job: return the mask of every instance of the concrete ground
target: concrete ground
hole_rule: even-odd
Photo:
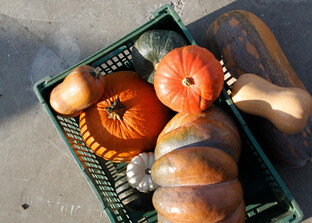
[[[312,13],[312,0],[252,0],[248,1],[222,0],[143,0],[139,1],[127,0],[86,1],[82,0],[65,0],[59,1],[37,0],[18,0],[12,1],[0,0],[0,137],[0,222],[6,223],[63,222],[109,222],[106,215],[44,109],[38,100],[33,90],[35,82],[48,75],[54,76],[120,38],[148,20],[152,12],[164,4],[172,4],[182,20],[199,45],[203,45],[204,34],[209,24],[222,14],[233,9],[244,9],[255,13],[272,29],[291,64],[308,89],[312,94],[312,80],[309,75],[312,71]],[[312,164],[296,170],[274,164],[274,166],[305,214],[303,223],[312,223]],[[21,208],[22,204],[28,204],[28,209]]]

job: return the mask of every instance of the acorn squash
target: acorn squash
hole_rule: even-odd
[[[174,31],[170,30],[164,30],[156,29],[154,30],[150,30],[143,33],[136,41],[133,47],[132,52],[133,63],[135,70],[142,78],[150,83],[154,84],[154,75],[157,65],[162,58],[169,52],[177,47],[181,47],[187,45],[187,41],[178,33]]]

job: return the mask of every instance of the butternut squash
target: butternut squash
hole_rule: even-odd
[[[236,78],[245,73],[253,73],[281,87],[296,87],[306,90],[304,85],[291,66],[274,35],[267,25],[262,20],[252,13],[244,10],[233,10],[222,15],[213,22],[207,29],[205,40],[206,48],[212,52],[218,59],[223,59],[225,66],[232,76]],[[295,167],[301,167],[309,163],[312,157],[312,115],[308,119],[304,129],[300,132],[295,134],[288,134],[279,130],[268,120],[261,117],[245,114],[245,121],[255,137],[268,156],[278,159],[288,166]]]
[[[273,84],[255,74],[248,73],[240,76],[233,86],[232,93],[232,100],[239,109],[247,113],[260,116],[265,118],[272,122],[276,128],[285,133],[294,134],[302,131],[304,128],[311,112],[312,106],[312,99],[310,94],[305,90],[294,87],[281,87]]]

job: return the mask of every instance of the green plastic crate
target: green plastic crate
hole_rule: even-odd
[[[124,70],[134,70],[132,63],[131,50],[134,43],[142,33],[148,30],[155,29],[167,29],[176,31],[181,34],[188,40],[189,44],[196,44],[192,37],[177,14],[171,6],[165,5],[152,13],[152,18],[143,25],[114,43],[82,61],[58,75],[54,77],[48,76],[36,83],[34,89],[39,99],[77,163],[98,199],[112,222],[157,222],[156,210],[145,213],[136,212],[129,210],[122,205],[114,189],[114,182],[117,174],[125,164],[116,164],[112,162],[104,160],[93,153],[86,145],[81,137],[77,118],[62,118],[54,113],[49,104],[49,95],[52,89],[58,84],[76,67],[84,64],[88,64],[96,68],[104,75],[115,71]],[[225,81],[225,87],[215,104],[219,106],[236,117],[243,140],[243,149],[239,164],[239,177],[242,183],[246,205],[246,222],[255,223],[278,222],[282,223],[287,222],[299,222],[303,217],[302,212],[287,188],[278,175],[247,127],[242,117],[230,98],[225,88],[229,87]]]

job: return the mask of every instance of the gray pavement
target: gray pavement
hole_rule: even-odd
[[[277,38],[292,66],[307,88],[312,94],[312,80],[309,76],[312,71],[312,0],[254,0],[248,1],[218,0],[174,0],[170,1],[148,0],[133,1],[119,0],[94,1],[72,0],[53,1],[39,0],[18,0],[12,1],[0,0],[0,127],[0,222],[6,223],[63,222],[109,222],[105,213],[47,114],[39,102],[33,90],[35,82],[48,75],[54,76],[92,54],[122,37],[148,20],[152,12],[164,4],[172,4],[199,45],[203,45],[204,34],[209,24],[222,14],[233,9],[243,9],[251,11],[261,18],[271,29]],[[272,163],[305,214],[303,223],[312,223],[312,164],[298,169],[292,169]],[[25,203],[30,206],[26,209],[20,207]]]

